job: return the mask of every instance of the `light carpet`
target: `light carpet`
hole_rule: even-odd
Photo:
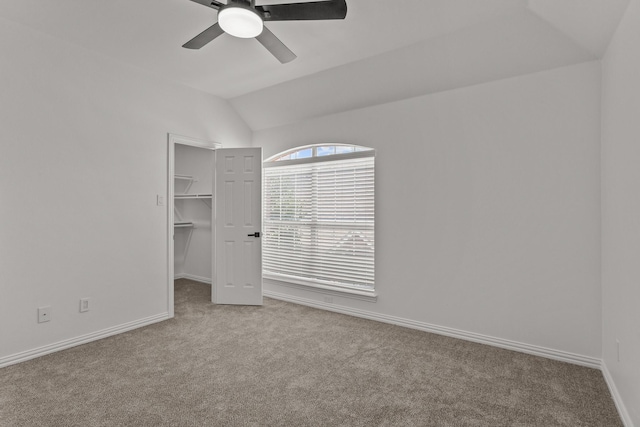
[[[263,307],[222,306],[210,304],[210,286],[181,279],[176,282],[176,315],[174,319],[15,365],[0,370],[0,425],[5,426],[446,426],[591,426],[595,427],[622,426],[602,375],[596,370],[414,330],[333,313],[266,298]]]

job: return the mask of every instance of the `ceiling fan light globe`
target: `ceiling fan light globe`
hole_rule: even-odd
[[[251,38],[256,37],[262,33],[264,24],[261,18],[257,13],[250,9],[241,7],[225,7],[220,10],[218,14],[218,22],[221,28],[227,33],[233,36],[241,38]]]

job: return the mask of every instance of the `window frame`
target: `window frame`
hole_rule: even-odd
[[[335,161],[343,159],[359,158],[364,157],[375,157],[375,149],[352,144],[332,143],[320,143],[296,147],[276,154],[263,161],[263,168],[283,166],[291,164],[301,164],[309,162],[316,162]],[[317,149],[322,147],[350,147],[355,150],[352,152],[317,156]],[[298,159],[281,159],[292,154],[307,150],[312,148],[312,156]]]
[[[375,160],[376,150],[371,148],[350,144],[328,143],[320,143],[311,145],[299,146],[279,153],[263,161],[263,170],[275,167],[282,167],[306,164],[356,159],[371,157]],[[285,286],[316,291],[324,294],[348,297],[376,303],[378,294],[374,283],[372,289],[360,289],[344,285],[334,285],[324,284],[317,280],[266,272],[263,268],[263,278]],[[332,154],[317,156],[317,148],[338,146],[354,147],[353,151],[348,153]],[[280,158],[312,148],[312,156],[307,158],[282,160]],[[374,236],[374,267],[375,265],[375,238]],[[375,217],[374,214],[373,228],[375,237]],[[373,192],[375,205],[375,183]],[[374,178],[375,176],[375,162],[374,164]],[[264,224],[267,219],[262,219]]]

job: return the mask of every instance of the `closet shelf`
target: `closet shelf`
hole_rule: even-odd
[[[184,180],[188,180],[193,181],[195,180],[193,176],[187,175],[181,175],[177,174],[173,176],[175,179]]]
[[[210,199],[212,198],[212,194],[176,194],[174,199]]]
[[[191,222],[175,222],[174,225],[175,228],[187,228],[194,227],[194,224]]]

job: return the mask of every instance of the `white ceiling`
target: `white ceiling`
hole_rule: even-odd
[[[283,66],[255,40],[236,39],[225,34],[200,50],[186,50],[180,46],[216,21],[216,11],[188,0],[1,0],[0,17],[16,22],[162,76],[170,80],[228,99],[253,129],[275,126],[314,116],[556,67],[601,57],[628,3],[624,0],[349,0],[346,20],[325,21],[269,22],[268,26],[299,58]],[[278,0],[257,0],[256,4],[272,4],[296,1]]]

